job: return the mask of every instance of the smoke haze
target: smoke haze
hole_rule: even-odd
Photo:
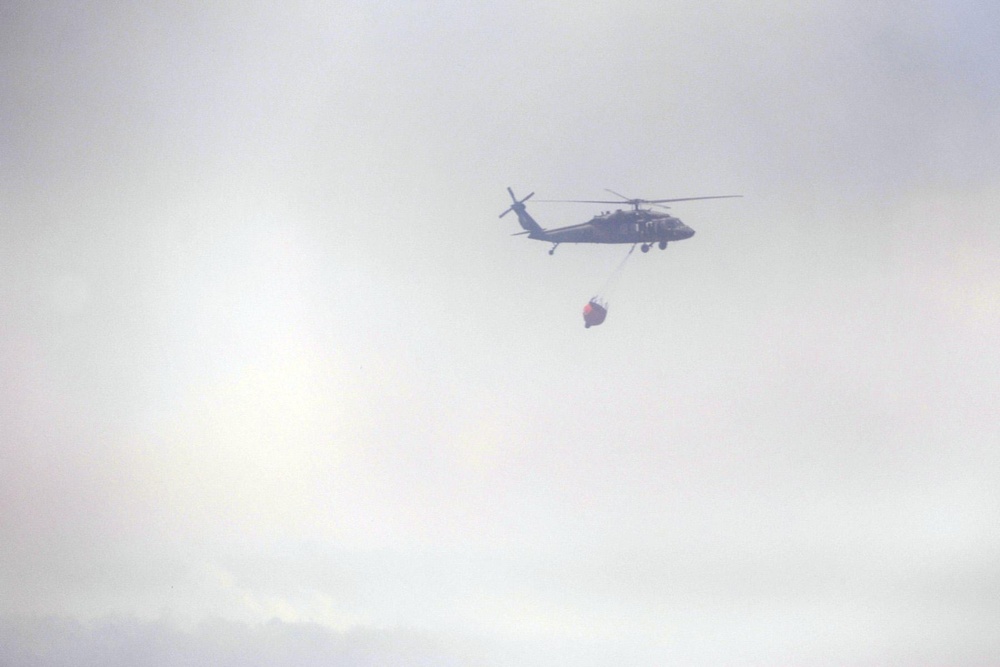
[[[358,2],[148,3],[124,8],[98,3],[11,1],[0,13],[0,664],[512,664],[987,665],[1000,653],[1000,436],[995,413],[1000,400],[1000,226],[1000,8],[985,2],[646,3],[431,3],[380,7]],[[743,194],[743,199],[679,203],[671,211],[698,232],[692,239],[630,259],[603,326],[585,331],[580,312],[628,248],[564,245],[550,258],[543,244],[516,237],[505,187],[544,198],[602,198],[606,187],[640,198]],[[585,222],[600,207],[527,203],[543,227]]]

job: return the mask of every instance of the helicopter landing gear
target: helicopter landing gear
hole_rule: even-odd
[[[664,250],[666,249],[668,244],[667,241],[660,241],[658,245],[658,246],[660,250]]]
[[[640,247],[640,248],[643,253],[647,253],[650,249],[651,245],[647,243],[643,243]]]
[[[553,244],[551,248],[548,252],[550,256],[554,254],[555,251],[559,244],[560,243],[553,243]]]

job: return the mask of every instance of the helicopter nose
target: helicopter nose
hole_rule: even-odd
[[[683,224],[679,230],[680,235],[681,239],[687,239],[691,237],[695,234],[695,231],[691,228]]]

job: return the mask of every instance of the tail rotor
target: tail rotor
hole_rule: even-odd
[[[510,195],[513,202],[511,206],[498,216],[502,218],[512,211],[518,212],[524,210],[524,203],[536,193],[532,192],[522,199],[518,200],[514,194],[511,187],[508,187],[507,190]]]

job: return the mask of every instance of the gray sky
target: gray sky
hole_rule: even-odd
[[[86,1],[0,4],[0,664],[76,664],[85,655],[107,664],[212,664],[751,665],[987,665],[1000,653],[1000,427],[1000,306],[1000,9],[992,2],[629,3],[301,3],[144,3],[128,10]],[[580,311],[627,249],[565,245],[551,258],[544,244],[513,237],[505,186],[543,198],[601,198],[604,187],[646,198],[742,193],[745,199],[677,204],[673,212],[698,231],[693,239],[631,259],[602,327],[584,331]],[[585,221],[600,206],[528,204],[546,227]]]

